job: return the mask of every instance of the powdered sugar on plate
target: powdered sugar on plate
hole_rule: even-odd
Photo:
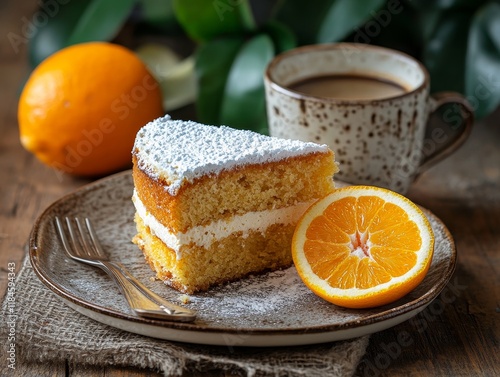
[[[378,308],[359,310],[338,307],[318,297],[302,283],[294,267],[282,270],[252,276],[227,284],[213,288],[206,292],[189,295],[183,295],[156,279],[151,278],[154,274],[140,251],[131,241],[136,232],[133,217],[135,209],[130,199],[134,188],[130,171],[91,184],[74,193],[63,198],[47,209],[36,224],[31,242],[32,262],[37,272],[56,294],[78,308],[86,315],[125,330],[171,340],[220,345],[234,344],[241,345],[290,345],[288,335],[295,337],[294,344],[337,340],[360,336],[375,331],[379,331],[410,318],[431,302],[448,283],[456,264],[456,252],[452,238],[445,226],[436,216],[424,209],[435,235],[435,251],[430,269],[422,283],[406,296],[395,302]],[[160,296],[197,311],[197,320],[193,323],[181,323],[165,321],[154,321],[137,317],[132,311],[116,285],[108,276],[97,269],[71,260],[66,257],[53,223],[54,216],[76,216],[92,218],[99,239],[112,260],[122,263],[137,279]]]
[[[288,269],[270,272],[263,275],[255,275],[239,281],[212,290],[208,293],[199,294],[191,296],[191,301],[198,306],[209,306],[216,305],[223,301],[226,307],[226,316],[240,317],[250,313],[257,315],[276,313],[285,308],[297,304],[299,300],[303,300],[303,294],[307,292],[307,288],[301,283],[294,267]],[[239,291],[239,295],[234,294],[235,291]],[[280,289],[280,287],[287,287],[287,289]]]
[[[449,273],[450,263],[454,263],[455,256],[451,255],[450,245],[453,241],[447,230],[430,211],[424,210],[431,224],[435,237],[435,248],[431,267],[425,279],[415,290],[396,302],[377,308],[357,310],[344,308],[333,305],[318,297],[303,284],[294,267],[286,269],[248,277],[228,284],[213,288],[207,292],[190,295],[187,306],[198,312],[201,318],[206,318],[212,323],[222,327],[248,328],[250,323],[257,325],[260,329],[277,328],[295,328],[300,324],[304,328],[310,328],[333,323],[356,323],[370,317],[398,310],[408,304],[417,301],[428,292],[435,283]],[[211,316],[216,313],[223,314]]]

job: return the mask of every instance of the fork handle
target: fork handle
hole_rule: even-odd
[[[186,322],[191,322],[196,318],[196,314],[190,310],[174,304],[162,298],[151,291],[130,274],[123,266],[117,263],[106,261],[99,261],[99,266],[115,280],[126,298],[131,308],[139,315],[147,318],[172,320]]]

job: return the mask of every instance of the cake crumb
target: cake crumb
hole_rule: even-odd
[[[178,298],[181,303],[186,304],[190,303],[190,297],[188,295],[184,294],[183,294],[178,297]]]

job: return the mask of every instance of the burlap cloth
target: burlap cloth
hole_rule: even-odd
[[[166,376],[178,376],[189,371],[204,371],[221,369],[248,376],[352,376],[368,345],[368,336],[347,341],[310,346],[271,348],[242,348],[215,346],[203,346],[166,341],[147,337],[123,331],[100,323],[84,316],[68,307],[37,278],[27,257],[16,276],[15,289],[15,334],[16,356],[19,361],[42,361],[66,359],[72,362],[102,366],[110,365],[129,366],[159,370]],[[2,323],[0,333],[1,339],[7,339],[8,331],[7,320],[13,320],[12,313],[7,311],[7,300],[2,303],[1,313]],[[6,340],[1,344],[8,345]]]

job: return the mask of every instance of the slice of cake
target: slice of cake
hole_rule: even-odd
[[[241,278],[249,274],[287,267],[292,264],[291,241],[296,223],[307,207],[334,189],[333,176],[337,169],[332,151],[324,145],[274,138],[251,132],[224,127],[207,126],[192,122],[170,120],[168,116],[149,123],[138,132],[133,151],[133,176],[135,188],[133,199],[136,210],[135,220],[138,233],[134,241],[142,250],[148,262],[159,278],[180,291],[187,293],[206,290],[211,286]]]

